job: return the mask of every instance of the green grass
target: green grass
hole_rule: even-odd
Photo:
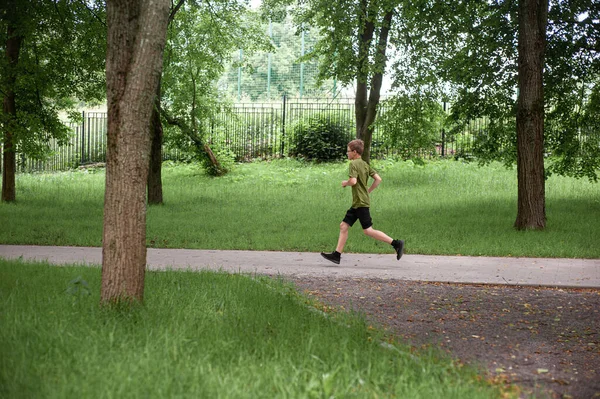
[[[146,272],[145,304],[131,309],[99,308],[100,268],[64,267],[0,260],[0,398],[165,398],[178,397],[201,398],[458,398],[500,398],[503,388],[485,382],[470,368],[454,362],[432,349],[416,352],[397,343],[390,344],[379,332],[368,327],[360,317],[343,313],[324,313],[285,283],[263,277],[207,272]]]
[[[372,195],[372,215],[375,227],[393,237],[406,239],[406,253],[417,254],[599,258],[600,216],[600,184],[552,175],[546,182],[547,228],[543,231],[517,231],[513,228],[517,207],[517,188],[516,171],[496,164],[480,168],[476,164],[437,160],[421,166],[408,162],[379,162],[375,164],[384,182]],[[148,207],[147,239],[149,247],[294,251],[332,251],[337,241],[339,223],[351,202],[350,189],[342,189],[340,183],[347,175],[347,164],[308,165],[292,161],[282,160],[239,165],[231,174],[221,178],[209,178],[195,165],[165,166],[163,173],[165,205]],[[0,205],[0,219],[5,227],[0,231],[0,244],[19,244],[101,246],[104,171],[88,173],[78,171],[50,174],[20,174],[17,179],[17,203]],[[358,224],[351,230],[346,252],[391,253],[390,247],[364,236]]]

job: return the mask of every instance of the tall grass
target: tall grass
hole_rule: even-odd
[[[492,398],[507,397],[500,387],[486,384],[470,369],[452,361],[432,350],[415,353],[400,344],[386,342],[379,332],[368,327],[362,318],[342,313],[323,313],[284,282],[233,274],[178,272],[147,272],[145,305],[131,309],[99,308],[100,268],[63,267],[0,260],[0,397],[13,398],[284,398],[318,398],[341,397],[377,398]]]
[[[406,239],[406,253],[427,254],[593,258],[600,258],[600,185],[583,180],[552,176],[546,182],[547,228],[543,231],[517,231],[513,228],[517,207],[517,188],[516,171],[497,164],[481,167],[471,163],[440,161],[418,165],[413,162],[375,162],[384,183],[372,193],[372,215],[375,227],[396,238]],[[339,224],[351,202],[350,188],[343,189],[340,183],[347,175],[346,163],[312,165],[286,160],[239,165],[230,175],[220,178],[209,178],[195,165],[165,166],[163,176],[165,205],[148,207],[147,241],[149,247],[307,251],[331,251],[336,245]],[[75,172],[17,175],[17,204],[0,204],[0,219],[5,227],[0,231],[0,244],[21,244],[101,246],[104,170],[95,173]],[[346,252],[392,253],[389,247],[364,236],[358,224],[351,230]]]

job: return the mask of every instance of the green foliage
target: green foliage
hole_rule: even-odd
[[[10,120],[5,113],[0,113],[0,124],[3,130],[10,129],[18,152],[32,159],[45,159],[49,154],[51,141],[56,140],[62,144],[67,142],[70,130],[61,118],[61,112],[71,110],[78,105],[78,101],[99,101],[105,97],[105,69],[106,33],[104,4],[100,2],[76,1],[23,1],[14,2],[15,11],[11,14],[0,8],[0,42],[4,48],[7,38],[7,26],[12,25],[23,39],[16,68],[9,68],[6,57],[0,58],[0,73],[3,94],[12,89],[15,93],[17,113],[16,120]],[[9,75],[17,77],[15,87],[9,88],[4,77]]]
[[[600,53],[597,48],[600,38],[600,30],[597,23],[600,18],[600,8],[597,3],[591,0],[573,0],[566,2],[552,1],[549,13],[549,29],[544,80],[544,93],[546,100],[545,146],[546,152],[550,157],[551,163],[546,172],[581,178],[585,177],[592,181],[597,181],[600,168]]]
[[[278,21],[267,22],[260,25],[264,38],[268,39],[271,46],[267,48],[244,49],[240,52],[237,48],[231,55],[231,61],[227,66],[225,73],[219,81],[219,90],[232,99],[238,99],[244,102],[278,100],[283,96],[318,97],[326,96],[333,86],[330,79],[326,83],[319,80],[318,67],[315,62],[302,56],[310,53],[319,38],[318,30],[307,25],[302,28],[296,27],[290,17],[288,16]]]
[[[295,8],[293,12],[298,25],[305,24],[318,28],[320,33],[319,39],[310,55],[319,61],[320,80],[335,78],[342,84],[350,84],[355,82],[358,77],[365,77],[370,80],[374,73],[383,72],[386,60],[379,56],[378,35],[383,25],[383,16],[385,12],[398,6],[398,2],[383,0],[373,0],[362,2],[343,0],[311,0]],[[370,24],[374,24],[374,35],[371,41],[362,41],[361,36]]]
[[[472,154],[481,164],[488,164],[495,161],[504,163],[507,167],[515,163],[516,155],[516,122],[514,119],[506,120],[498,120],[486,120],[485,127],[475,131],[474,141],[472,147]]]
[[[164,144],[163,151],[169,153],[177,154],[177,160],[184,162],[191,162],[197,159],[198,150],[195,144],[188,136],[184,135],[178,127],[168,125],[163,123],[163,142]]]
[[[72,296],[73,302],[76,302],[86,297],[91,295],[88,282],[80,276],[77,277],[70,281],[67,290],[66,288],[66,293]]]
[[[264,34],[259,28],[257,17],[246,10],[244,3],[234,0],[221,0],[211,3],[193,3],[181,8],[175,15],[174,20],[169,24],[161,86],[162,107],[173,117],[183,122],[189,128],[188,132],[170,129],[164,138],[165,144],[172,148],[179,148],[188,152],[191,140],[207,140],[207,132],[219,126],[218,113],[226,111],[227,104],[219,93],[217,81],[224,71],[225,66],[233,49],[242,48],[246,49],[266,48],[268,44]]]
[[[323,162],[340,160],[344,159],[347,144],[351,139],[352,126],[350,121],[338,118],[327,113],[322,113],[311,116],[307,119],[303,119],[296,122],[292,128],[293,142],[291,154],[293,156],[313,161]]]
[[[600,169],[600,85],[596,84],[590,91],[585,90],[565,96],[548,114],[546,121],[546,147],[551,156],[551,164],[547,170],[547,174],[554,173],[580,178],[585,177],[592,181],[598,181],[598,173]],[[580,110],[578,113],[573,110]]]
[[[516,117],[518,1],[472,1],[430,2],[424,1],[407,2],[403,8],[403,17],[399,26],[406,40],[396,44],[404,50],[394,66],[397,87],[403,91],[426,91],[452,102],[452,117],[457,126],[452,134],[458,135],[462,126],[470,121],[485,118],[491,123],[477,135],[473,152],[481,162],[497,160],[512,165],[516,160]],[[600,10],[593,0],[574,0],[564,1],[550,0],[549,7],[547,37],[544,72],[544,89],[546,116],[545,133],[545,153],[551,159],[546,172],[596,179],[599,162],[595,119],[592,93],[600,80],[600,54],[594,46],[600,41],[600,30],[597,25],[600,15]]]
[[[213,164],[204,146],[199,142],[197,142],[182,134],[177,128],[171,127],[167,127],[164,132],[167,144],[166,151],[176,153],[178,161],[188,163],[199,162],[208,176],[222,176],[230,172],[233,168],[235,164],[236,156],[229,146],[224,145],[224,142],[218,139],[211,140],[208,144],[213,154],[218,161],[218,165]]]
[[[214,165],[206,153],[201,154],[201,161],[204,168],[207,174],[215,177],[222,176],[232,171],[235,164],[235,153],[228,149],[222,146],[217,144],[218,145],[211,145],[211,149],[214,155],[218,162],[218,165]]]
[[[444,126],[446,115],[441,105],[435,101],[415,95],[398,95],[381,103],[385,112],[381,112],[375,126],[385,131],[386,145],[398,149],[400,156],[404,159],[418,157],[425,153],[435,152],[435,144],[440,140],[440,133]]]

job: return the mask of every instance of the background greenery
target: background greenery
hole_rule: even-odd
[[[600,258],[597,239],[600,235],[600,185],[588,181],[552,175],[546,182],[546,208],[548,223],[546,231],[516,231],[512,226],[516,216],[517,190],[516,170],[494,163],[481,168],[471,162],[439,161],[422,163],[385,161],[374,163],[384,181],[372,195],[372,213],[374,227],[396,238],[406,239],[406,253],[419,254]],[[340,220],[351,203],[351,190],[341,188],[341,181],[347,177],[347,163],[313,164],[289,160],[239,164],[228,176],[210,179],[196,163],[165,166],[163,178],[165,205],[148,207],[147,245],[151,247],[330,252],[336,245]],[[19,244],[101,246],[104,170],[91,170],[46,174],[18,174],[19,199],[15,204],[0,203],[0,218],[4,227],[0,231],[0,244]],[[390,247],[364,236],[358,225],[351,229],[346,252],[391,253]]]

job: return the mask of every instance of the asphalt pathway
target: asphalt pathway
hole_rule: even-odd
[[[559,287],[600,288],[600,259],[509,258],[495,257],[404,255],[398,262],[393,254],[343,254],[341,264],[336,265],[322,258],[319,253],[291,252],[167,249],[148,248],[147,265],[149,270],[199,270],[206,269],[232,272],[287,276],[371,278],[435,282]],[[0,245],[0,258],[45,261],[53,264],[101,265],[101,249],[96,247],[23,246],[19,245]]]

